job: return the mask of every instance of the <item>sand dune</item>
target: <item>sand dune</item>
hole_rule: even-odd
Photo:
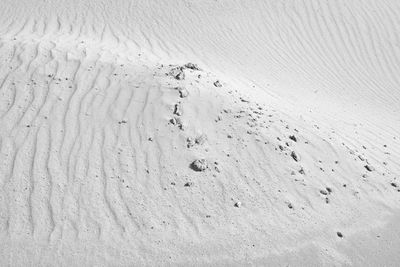
[[[161,1],[2,1],[0,16],[0,237],[0,265],[5,266],[27,266],[246,265],[296,266],[367,265],[397,265],[399,261],[398,207],[400,199],[400,80],[399,22],[400,6],[396,1]]]

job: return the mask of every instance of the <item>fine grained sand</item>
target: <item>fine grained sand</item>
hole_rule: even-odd
[[[49,266],[234,265],[318,266],[322,265],[395,266],[399,263],[400,139],[400,5],[398,1],[347,0],[333,1],[243,1],[235,0],[168,1],[34,0],[0,1],[0,266]]]

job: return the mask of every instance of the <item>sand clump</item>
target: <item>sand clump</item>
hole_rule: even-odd
[[[208,168],[208,163],[206,159],[196,159],[196,160],[192,162],[190,166],[191,168],[192,169],[197,172],[203,172],[207,170]]]

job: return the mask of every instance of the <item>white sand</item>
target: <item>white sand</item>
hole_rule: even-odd
[[[354,0],[327,1],[153,0],[118,1],[86,0],[0,0],[0,266],[48,266],[235,265],[318,266],[322,265],[395,266],[400,262],[399,210],[400,192],[400,1]],[[183,68],[178,80],[168,73],[180,74],[179,67],[189,62],[197,64],[202,70]]]

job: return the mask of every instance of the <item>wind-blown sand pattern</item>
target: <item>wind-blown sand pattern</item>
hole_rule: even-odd
[[[229,1],[225,0],[179,1],[156,0],[150,1],[54,1],[1,1],[0,27],[0,266],[85,266],[204,265],[232,266],[255,265],[286,266],[379,265],[396,266],[400,260],[400,228],[398,224],[400,195],[400,3],[396,1],[283,1]]]

